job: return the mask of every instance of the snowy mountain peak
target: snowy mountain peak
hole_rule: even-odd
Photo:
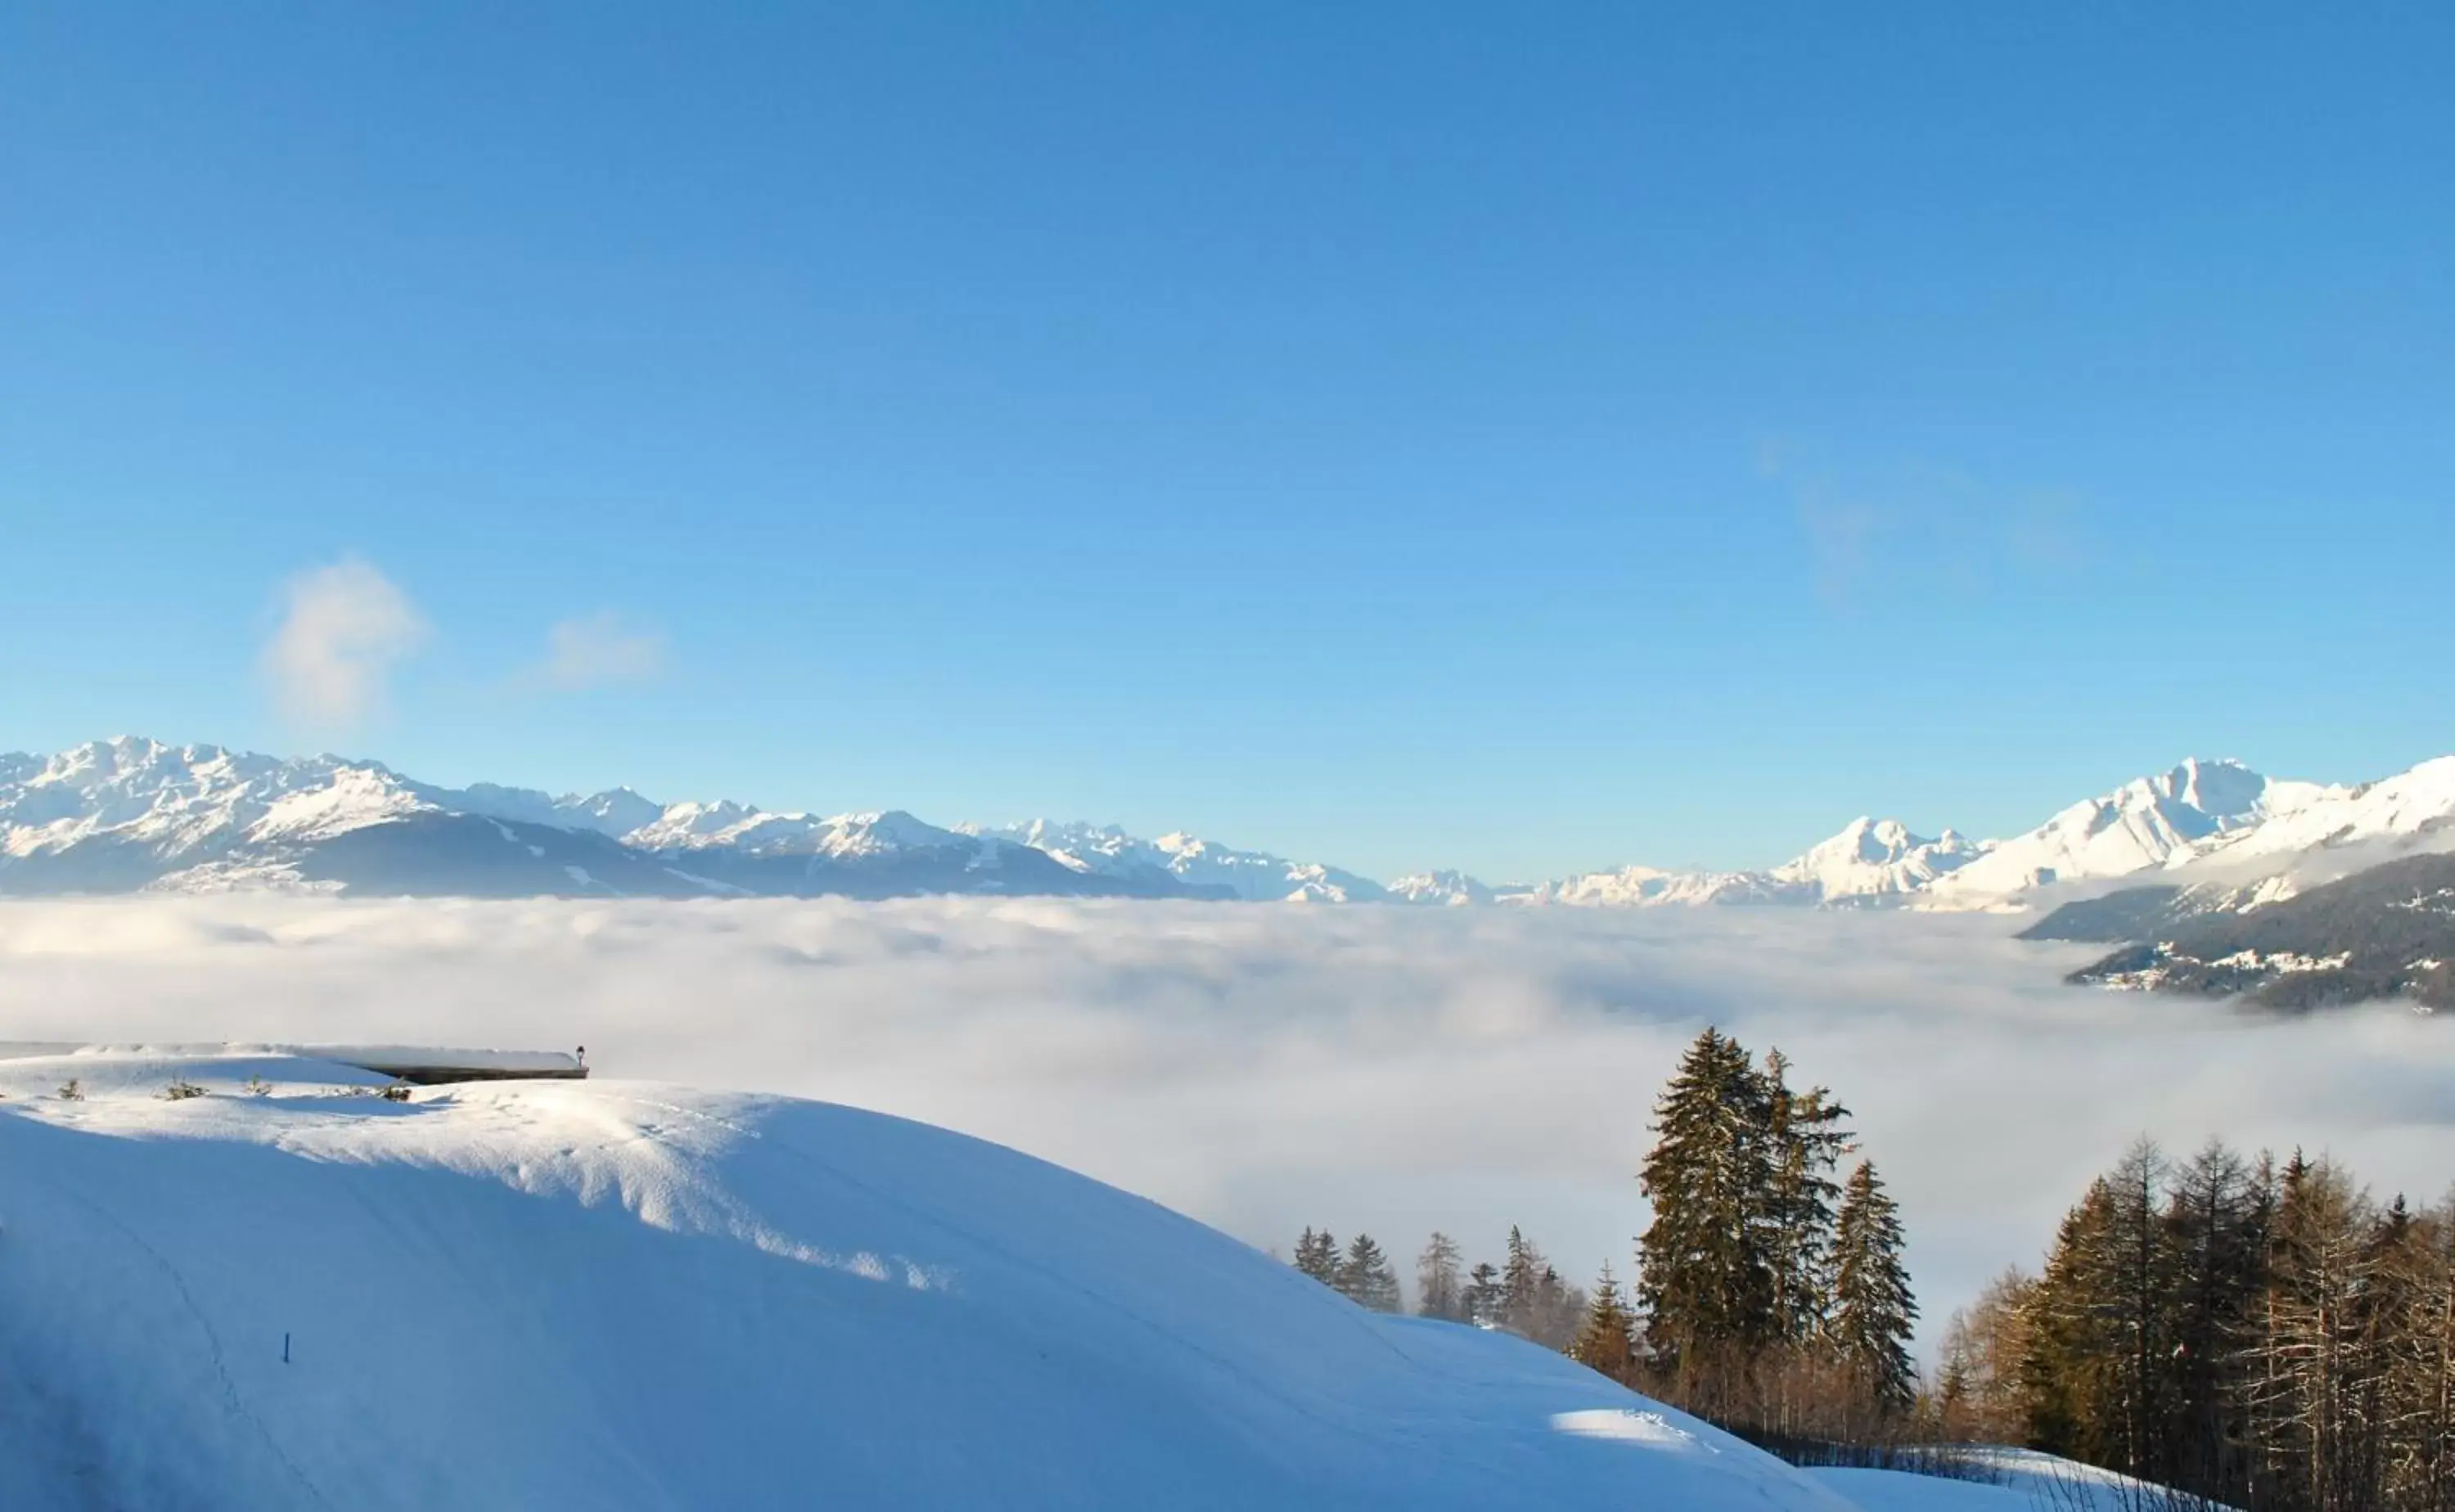
[[[2117,877],[2188,860],[2199,843],[2259,823],[2269,815],[2271,797],[2283,793],[2299,799],[2309,784],[2277,784],[2238,761],[2191,758],[2156,776],[2137,778],[2106,794],[2069,806],[2028,834],[2003,841],[1932,887],[1925,901],[1937,907],[1993,907],[2028,890],[2059,882]]]
[[[44,756],[0,753],[0,894],[265,885],[525,895],[573,890],[676,895],[999,892],[1322,902],[1519,903],[1617,907],[1714,904],[2023,909],[2053,885],[2192,868],[2183,881],[2281,877],[2317,857],[2333,875],[2455,836],[2455,756],[2354,787],[2270,779],[2238,760],[2193,757],[2063,809],[2035,829],[2003,840],[1974,840],[1950,828],[1930,839],[1895,818],[1862,816],[1781,865],[1749,872],[1621,867],[1523,887],[1491,888],[1457,870],[1417,872],[1388,887],[1334,865],[1231,847],[1181,829],[1145,840],[1113,824],[1049,821],[943,828],[893,808],[822,816],[723,800],[659,804],[625,787],[566,796],[481,782],[457,790],[417,782],[375,762],[327,756],[284,758],[123,735]]]
[[[1075,873],[1130,881],[1159,881],[1207,896],[1260,901],[1376,901],[1389,895],[1379,884],[1355,874],[1319,863],[1300,862],[1268,853],[1236,850],[1184,832],[1169,832],[1153,840],[1141,839],[1115,826],[1035,819],[1004,826],[957,825],[961,833],[1003,839],[1042,852]]]
[[[1453,870],[1434,870],[1402,877],[1390,884],[1387,891],[1392,901],[1435,906],[1463,906],[1491,903],[1496,896],[1491,889],[1471,876]]]
[[[1985,854],[1985,845],[1965,840],[1951,830],[1933,839],[1917,836],[1898,820],[1861,816],[1836,834],[1769,873],[1775,882],[1812,892],[1817,901],[1832,903],[1886,900],[1919,891]]]

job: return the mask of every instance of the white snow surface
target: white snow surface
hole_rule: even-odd
[[[1391,901],[1438,906],[1466,906],[1491,903],[1496,899],[1493,890],[1471,876],[1459,871],[1444,869],[1408,875],[1390,883],[1387,892]]]
[[[2274,806],[2265,821],[2254,827],[2220,834],[2195,849],[2190,860],[2219,864],[2239,863],[2252,858],[2288,860],[2315,852],[2385,841],[2406,840],[2455,830],[2455,756],[2426,761],[2394,776],[2351,787],[2323,787],[2313,784],[2292,784],[2286,800]]]
[[[2141,1512],[2147,1508],[2192,1504],[2188,1498],[2175,1498],[2164,1488],[2093,1465],[2028,1449],[1996,1445],[1972,1445],[1955,1450],[1988,1479],[1957,1479],[1889,1470],[1816,1467],[1802,1472],[1847,1498],[1865,1512]],[[2210,1512],[2223,1512],[2213,1503],[2201,1503]]]
[[[633,1081],[498,1083],[423,1089],[399,1104],[363,1095],[369,1076],[335,1062],[239,1052],[207,1056],[133,1049],[0,1062],[0,1503],[10,1507],[375,1508],[1302,1508],[1676,1507],[1705,1512],[1839,1512],[1851,1503],[1798,1471],[1532,1344],[1469,1328],[1368,1315],[1279,1262],[1151,1203],[994,1144],[847,1107]],[[176,1078],[207,1090],[182,1101],[158,1096]]]
[[[1641,907],[1718,904],[1811,904],[1818,900],[1808,886],[1783,881],[1765,872],[1676,871],[1632,865],[1613,871],[1585,874],[1505,895],[1508,901],[1532,905],[1553,904],[1585,907]]]
[[[2070,806],[2029,833],[1993,845],[1986,854],[1925,888],[1920,901],[1937,907],[1986,907],[2053,883],[2120,877],[2190,859],[2200,843],[2259,825],[2278,806],[2298,806],[2316,791],[2312,784],[2274,782],[2240,763],[2193,758],[2160,776],[2136,779],[2113,791]]]
[[[2046,895],[2160,872],[2253,881],[2316,867],[2315,876],[2370,863],[2418,844],[2455,843],[2455,756],[2440,757],[2382,780],[2348,787],[2270,778],[2236,761],[2194,758],[2065,808],[2033,830],[2001,840],[1974,840],[1948,829],[1928,839],[1897,820],[1862,817],[1786,862],[1761,870],[1714,871],[1632,866],[1497,888],[1452,869],[1416,873],[1387,886],[1335,865],[1231,847],[1180,831],[1145,840],[1114,826],[1049,821],[940,827],[897,809],[833,814],[764,810],[730,799],[659,804],[627,788],[560,796],[482,782],[457,790],[417,782],[374,762],[329,756],[287,759],[123,736],[48,756],[0,755],[0,864],[95,842],[134,847],[176,868],[148,884],[159,892],[308,888],[294,863],[302,846],[420,813],[456,813],[598,833],[650,851],[717,851],[848,860],[981,846],[974,868],[999,864],[991,840],[1032,847],[1080,874],[1167,879],[1250,901],[1561,904],[1594,907],[1905,904],[1938,910],[2019,910],[2059,899]]]
[[[103,835],[171,857],[188,854],[269,821],[275,834],[336,833],[402,810],[409,785],[375,763],[346,763],[330,756],[285,760],[204,746],[173,747],[141,737],[124,736],[77,746],[51,756],[18,756],[0,760],[0,851],[15,857],[56,851]]]
[[[1819,902],[1893,898],[1921,890],[1990,852],[1993,842],[1972,841],[1949,829],[1934,839],[1917,837],[1898,821],[1862,816],[1831,837],[1771,872],[1775,880],[1813,888]]]
[[[1344,902],[1379,901],[1389,895],[1381,885],[1358,875],[1323,864],[1297,861],[1264,852],[1239,850],[1179,832],[1146,841],[1115,826],[1035,819],[1008,825],[958,824],[961,833],[1008,840],[1039,850],[1076,872],[1128,878],[1140,873],[1163,873],[1189,885],[1221,890],[1228,896],[1249,901]]]
[[[703,849],[725,846],[751,854],[809,855],[839,858],[883,855],[909,849],[971,848],[970,837],[930,825],[903,811],[858,813],[823,816],[805,813],[771,813],[730,801],[712,803],[684,802],[667,806],[657,819],[618,837],[626,843],[649,849]]]

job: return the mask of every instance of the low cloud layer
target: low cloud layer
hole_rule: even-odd
[[[429,627],[404,592],[370,563],[351,557],[297,574],[283,586],[283,615],[261,658],[262,671],[283,714],[294,722],[314,728],[341,729],[354,726],[382,708],[392,669],[424,643]]]
[[[1836,1087],[1903,1203],[1930,1339],[1944,1315],[2008,1261],[2033,1264],[2062,1207],[2141,1131],[2184,1150],[2216,1133],[2250,1147],[2330,1149],[2381,1187],[2434,1196],[2455,1173],[2455,1032],[2386,1008],[2287,1021],[2248,1019],[2216,1004],[2064,988],[2058,978],[2089,951],[2012,941],[2000,918],[1756,912],[1426,911],[981,899],[720,903],[353,902],[243,897],[0,904],[0,1039],[369,1040],[555,1048],[585,1043],[599,1074],[771,1090],[882,1108],[1004,1141],[1155,1198],[1261,1245],[1285,1245],[1305,1223],[1369,1229],[1406,1258],[1437,1226],[1489,1258],[1515,1221],[1581,1280],[1609,1259],[1624,1267],[1644,1216],[1633,1177],[1655,1089],[1695,1029],[1718,1021],[1757,1050],[1777,1041],[1806,1078]]]

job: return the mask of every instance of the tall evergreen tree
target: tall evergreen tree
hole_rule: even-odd
[[[1455,1321],[1465,1321],[1469,1317],[1461,1266],[1462,1257],[1456,1241],[1436,1230],[1430,1238],[1417,1261],[1417,1310],[1420,1316]]]
[[[1917,1375],[1909,1345],[1917,1313],[1902,1256],[1905,1240],[1897,1206],[1882,1185],[1872,1162],[1861,1160],[1844,1187],[1836,1229],[1834,1307],[1829,1333],[1837,1355],[1884,1414],[1905,1412],[1916,1401]]]
[[[1772,1175],[1761,1220],[1767,1236],[1774,1297],[1774,1338],[1802,1347],[1816,1339],[1833,1303],[1830,1246],[1840,1188],[1830,1179],[1851,1140],[1843,1122],[1849,1112],[1821,1085],[1800,1093],[1788,1086],[1789,1060],[1776,1049],[1767,1053],[1762,1072]]]
[[[1465,1318],[1477,1327],[1495,1328],[1500,1327],[1507,1294],[1500,1271],[1489,1261],[1477,1262],[1470,1274],[1464,1292]]]
[[[1340,1249],[1333,1236],[1327,1230],[1317,1232],[1308,1225],[1297,1242],[1293,1259],[1294,1268],[1326,1285],[1336,1287],[1339,1280]]]
[[[1534,1314],[1544,1263],[1540,1251],[1526,1239],[1517,1225],[1511,1226],[1500,1280],[1502,1289],[1498,1318],[1501,1326],[1523,1333]]]
[[[1360,1233],[1350,1242],[1343,1260],[1338,1263],[1335,1283],[1338,1289],[1359,1304],[1376,1312],[1396,1313],[1402,1308],[1398,1276],[1382,1248],[1368,1234]]]
[[[1779,1335],[1779,1240],[1768,1220],[1776,1182],[1770,1090],[1743,1048],[1711,1027],[1692,1043],[1656,1103],[1652,1130],[1657,1139],[1640,1172],[1640,1187],[1653,1208],[1653,1220],[1639,1240],[1638,1303],[1646,1316],[1649,1343],[1682,1401],[1706,1373],[1720,1373]]]
[[[1570,1356],[1611,1379],[1624,1382],[1633,1380],[1636,1360],[1633,1320],[1610,1264],[1606,1262],[1569,1350]]]

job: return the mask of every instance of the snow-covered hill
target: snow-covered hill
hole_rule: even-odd
[[[359,1095],[371,1078],[345,1065],[241,1052],[211,1057],[124,1051],[0,1061],[0,1500],[9,1508],[1305,1508],[1677,1507],[1699,1512],[1843,1512],[1851,1503],[1801,1472],[1533,1345],[1466,1327],[1369,1315],[1285,1265],[1156,1205],[1005,1149],[897,1119],[840,1107],[620,1080],[421,1088],[403,1103]],[[205,1095],[164,1101],[174,1079]]]

